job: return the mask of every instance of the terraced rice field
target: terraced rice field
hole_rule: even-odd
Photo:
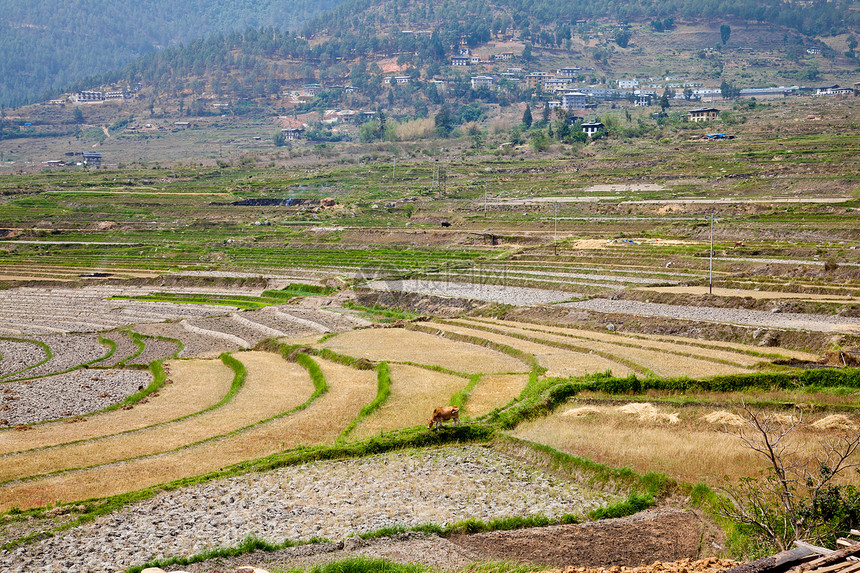
[[[521,372],[528,369],[527,365],[505,354],[466,343],[448,340],[438,336],[401,329],[364,329],[339,334],[325,341],[323,346],[337,352],[352,356],[376,361],[383,360],[440,366],[454,371],[472,373],[495,372]]]
[[[113,495],[208,472],[301,446],[334,444],[348,427],[347,441],[354,442],[404,428],[425,425],[433,408],[448,403],[468,386],[468,394],[461,397],[466,422],[511,405],[527,388],[532,367],[547,369],[545,376],[574,376],[610,371],[616,376],[638,373],[694,377],[753,372],[758,364],[778,356],[802,357],[803,353],[753,347],[664,336],[631,335],[477,318],[420,322],[409,328],[375,328],[343,329],[363,322],[329,310],[289,306],[193,319],[186,324],[173,322],[137,326],[143,337],[113,331],[104,334],[117,341],[117,350],[104,364],[135,363],[163,359],[181,348],[173,337],[185,344],[184,354],[208,355],[228,349],[248,373],[239,388],[232,370],[218,359],[171,359],[166,363],[170,384],[131,409],[100,413],[75,424],[53,423],[34,425],[28,432],[0,431],[0,508],[41,506],[59,500],[69,501]],[[619,411],[605,397],[593,395],[594,409],[577,415],[556,414],[520,427],[516,435],[580,455],[622,465],[649,450],[652,457],[641,462],[642,470],[664,470],[674,475],[716,477],[704,471],[719,460],[699,450],[695,438],[677,446],[689,436],[713,439],[713,424],[704,422],[705,398],[691,398],[695,405],[680,412],[658,402],[657,413],[643,419]],[[288,341],[390,365],[390,396],[372,414],[359,419],[360,410],[377,396],[377,371],[352,368],[316,357],[329,390],[308,403],[315,389],[307,370],[272,352],[238,351],[277,331],[279,326],[295,325]],[[60,351],[39,369],[79,368],[83,360],[98,360],[108,351],[95,334],[41,336]],[[674,448],[701,459],[684,467],[673,466],[677,451],[663,458],[656,453]],[[740,463],[741,452],[725,449],[723,462]],[[340,331],[318,343],[319,334],[328,329]],[[606,441],[608,435],[615,446],[602,449]]]
[[[426,425],[430,414],[436,406],[448,403],[452,396],[463,388],[468,382],[468,378],[439,372],[405,364],[392,364],[390,368],[391,394],[384,404],[370,416],[362,420],[349,436],[349,440],[362,440],[384,432],[412,426]]]
[[[85,421],[71,424],[62,421],[36,425],[26,432],[0,432],[0,455],[31,450],[130,432],[185,417],[212,407],[225,397],[231,386],[234,373],[221,362],[213,360],[190,360],[172,362],[165,365],[170,380],[156,395],[151,395],[146,403],[139,403],[129,410],[119,409],[87,417]]]
[[[480,381],[470,394],[465,405],[465,409],[469,416],[479,417],[489,413],[495,409],[504,407],[521,394],[528,384],[529,376],[521,374],[490,374],[481,377]]]

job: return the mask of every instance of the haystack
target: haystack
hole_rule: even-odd
[[[619,407],[620,412],[637,416],[640,421],[676,424],[680,422],[679,413],[669,413],[663,412],[650,403],[632,403]]]
[[[810,424],[811,427],[817,430],[836,430],[849,432],[857,429],[856,424],[851,419],[844,415],[838,414],[833,414],[820,419]]]
[[[745,421],[738,415],[724,410],[720,410],[709,413],[701,418],[708,423],[729,426],[741,426],[745,424]]]

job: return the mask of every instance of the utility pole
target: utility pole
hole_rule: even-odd
[[[554,205],[555,205],[554,228],[554,253],[557,257],[557,225],[558,205],[558,201],[555,201]]]
[[[709,263],[709,294],[712,294],[713,278],[713,230],[714,216],[712,212],[710,223],[710,240]]]
[[[396,177],[396,156],[394,156],[393,168],[392,179],[393,181]]]
[[[485,179],[484,184],[484,213],[485,219],[487,216],[487,183]]]

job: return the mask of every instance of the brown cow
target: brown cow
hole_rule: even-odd
[[[459,413],[459,407],[443,406],[445,407],[436,407],[428,423],[428,428],[433,428],[435,423],[435,428],[437,429],[442,425],[442,421],[447,420],[454,420],[457,426],[460,426]]]

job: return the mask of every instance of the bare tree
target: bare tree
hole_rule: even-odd
[[[717,509],[719,513],[738,523],[749,526],[782,550],[788,548],[794,540],[818,542],[833,536],[833,528],[842,525],[846,515],[850,521],[860,510],[860,494],[853,488],[846,492],[834,479],[847,470],[860,464],[853,456],[860,445],[860,433],[837,433],[819,443],[814,452],[803,454],[792,435],[803,423],[802,409],[795,417],[786,417],[755,410],[743,403],[743,425],[738,427],[726,426],[720,431],[738,438],[757,457],[766,461],[768,466],[759,478],[745,478],[721,488],[722,498]]]

